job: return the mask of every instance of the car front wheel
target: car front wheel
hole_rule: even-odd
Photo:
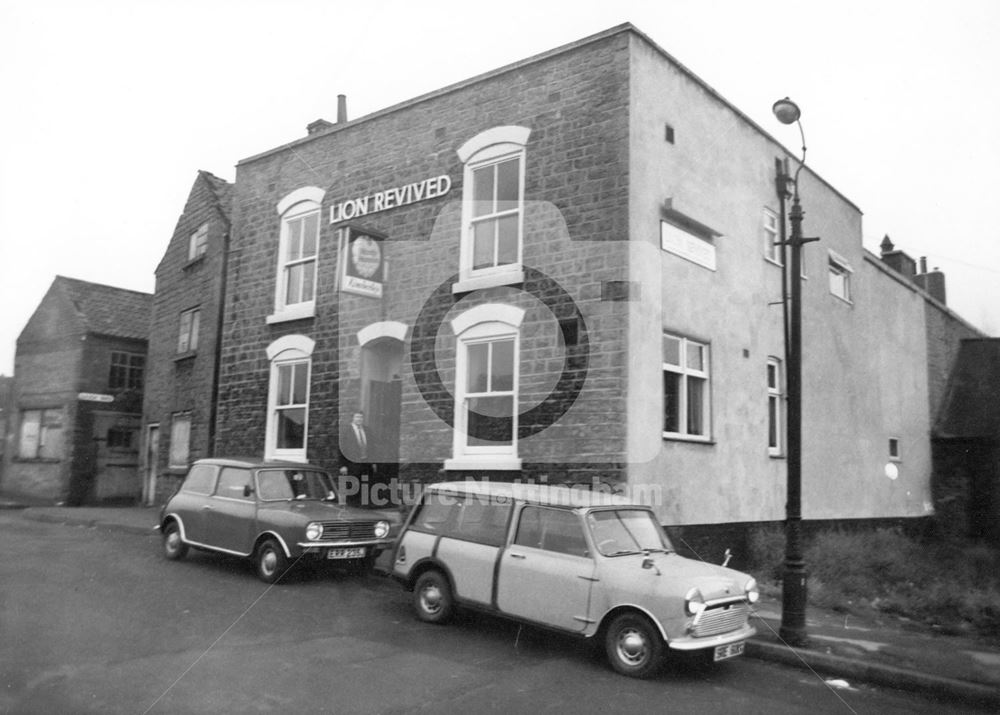
[[[178,560],[183,558],[188,552],[188,546],[183,542],[178,524],[172,521],[163,528],[163,549],[165,557],[170,560]]]
[[[288,561],[279,543],[273,539],[265,539],[258,547],[255,553],[255,566],[258,577],[266,583],[274,583],[279,580],[288,568]]]
[[[418,616],[422,621],[439,624],[447,622],[453,614],[454,604],[450,585],[447,579],[440,571],[432,570],[426,572],[419,577],[414,587],[414,606]]]
[[[605,648],[608,659],[613,668],[621,674],[639,678],[648,678],[655,674],[661,665],[663,653],[663,640],[654,625],[646,617],[633,613],[626,613],[615,618],[607,629],[605,640]]]

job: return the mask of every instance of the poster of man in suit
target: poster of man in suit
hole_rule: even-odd
[[[376,450],[372,432],[366,428],[364,412],[358,410],[352,414],[350,420],[342,419],[338,447],[339,451],[341,475],[346,475],[356,479],[360,482],[353,485],[348,491],[347,496],[357,499],[359,494],[367,494],[366,482],[370,482],[374,473]]]

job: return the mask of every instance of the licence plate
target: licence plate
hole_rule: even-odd
[[[723,660],[738,656],[744,654],[745,642],[741,641],[715,647],[713,660],[717,662]]]
[[[365,554],[365,550],[362,546],[357,548],[334,548],[327,551],[326,559],[345,559],[364,558]]]

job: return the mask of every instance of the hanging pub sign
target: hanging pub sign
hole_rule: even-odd
[[[385,235],[349,223],[340,229],[340,261],[341,267],[340,284],[341,291],[369,297],[381,298],[386,274],[386,265],[383,250]]]

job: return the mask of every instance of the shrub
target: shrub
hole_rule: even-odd
[[[1000,552],[987,546],[949,541],[923,541],[908,537],[895,528],[865,532],[836,531],[819,534],[806,546],[804,556],[809,577],[808,598],[812,605],[840,611],[859,611],[869,609],[935,625],[947,630],[972,631],[986,637],[1000,638]],[[784,559],[785,540],[783,528],[777,524],[752,529],[748,538],[750,568],[764,587],[780,585]]]
[[[784,529],[780,525],[770,524],[751,528],[748,535],[748,570],[753,573],[762,586],[774,582],[780,582],[783,569],[785,544]]]

